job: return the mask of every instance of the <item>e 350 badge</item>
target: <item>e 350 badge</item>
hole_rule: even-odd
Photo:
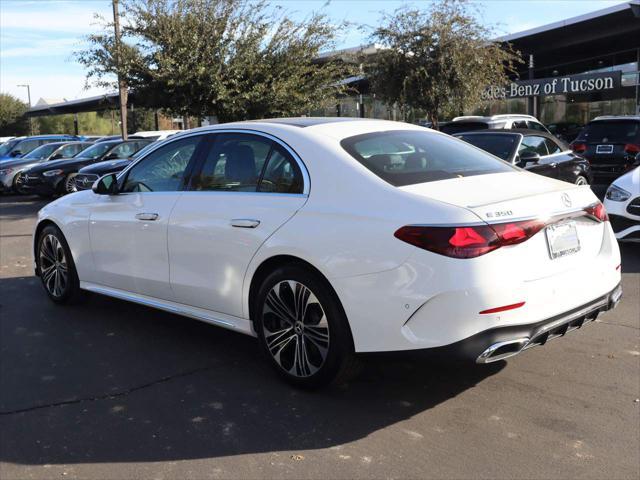
[[[499,218],[503,217],[512,216],[513,212],[510,210],[504,210],[506,211],[487,212],[486,215],[489,218]]]

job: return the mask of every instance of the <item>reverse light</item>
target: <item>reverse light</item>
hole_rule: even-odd
[[[61,169],[54,169],[56,170],[51,170],[43,172],[43,175],[47,177],[51,177],[61,175],[65,172]]]
[[[574,142],[570,144],[570,148],[576,153],[583,153],[587,150],[587,146],[586,143],[580,142]]]
[[[514,245],[528,240],[545,226],[544,222],[536,220],[523,221],[486,225],[451,227],[425,226],[403,226],[395,232],[394,237],[420,248],[436,253],[454,258],[473,258],[483,255],[503,246]]]
[[[584,209],[587,215],[601,222],[605,222],[609,220],[608,215],[604,206],[600,201]]]

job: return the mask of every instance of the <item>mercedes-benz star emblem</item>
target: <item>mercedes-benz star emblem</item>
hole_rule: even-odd
[[[572,205],[572,201],[568,194],[567,193],[563,193],[561,197],[562,201],[566,207],[571,207]]]

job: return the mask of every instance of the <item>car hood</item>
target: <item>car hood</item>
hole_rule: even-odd
[[[7,168],[24,167],[41,163],[43,161],[38,159],[28,158],[30,159],[22,158],[15,158],[9,161],[3,162],[0,166],[3,169]]]
[[[403,191],[427,197],[471,210],[483,220],[491,222],[520,218],[543,217],[561,212],[583,208],[596,202],[597,198],[588,186],[582,187],[521,170],[519,171],[472,176],[431,182],[401,187]]]
[[[615,185],[635,195],[640,194],[640,167],[636,167],[636,168],[628,172],[617,179],[612,183]]]
[[[100,175],[119,171],[125,168],[132,162],[128,159],[117,159],[119,160],[114,160],[99,162],[95,164],[89,165],[79,170],[79,173],[88,174],[95,174]]]
[[[72,168],[78,165],[89,162],[94,161],[90,158],[82,157],[74,157],[72,158],[66,158],[57,160],[49,161],[37,165],[31,168],[31,173],[40,173],[44,171],[55,169],[59,169]]]

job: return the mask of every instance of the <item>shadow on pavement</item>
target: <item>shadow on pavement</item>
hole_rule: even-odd
[[[325,448],[351,442],[439,405],[502,370],[504,364],[458,366],[439,363],[417,354],[369,359],[362,374],[350,384],[314,393],[295,390],[280,381],[261,356],[254,339],[185,318],[96,295],[80,306],[60,307],[50,304],[35,277],[0,279],[2,358],[0,366],[0,461],[24,464],[62,464],[92,462],[138,462],[206,458],[252,453]]]

